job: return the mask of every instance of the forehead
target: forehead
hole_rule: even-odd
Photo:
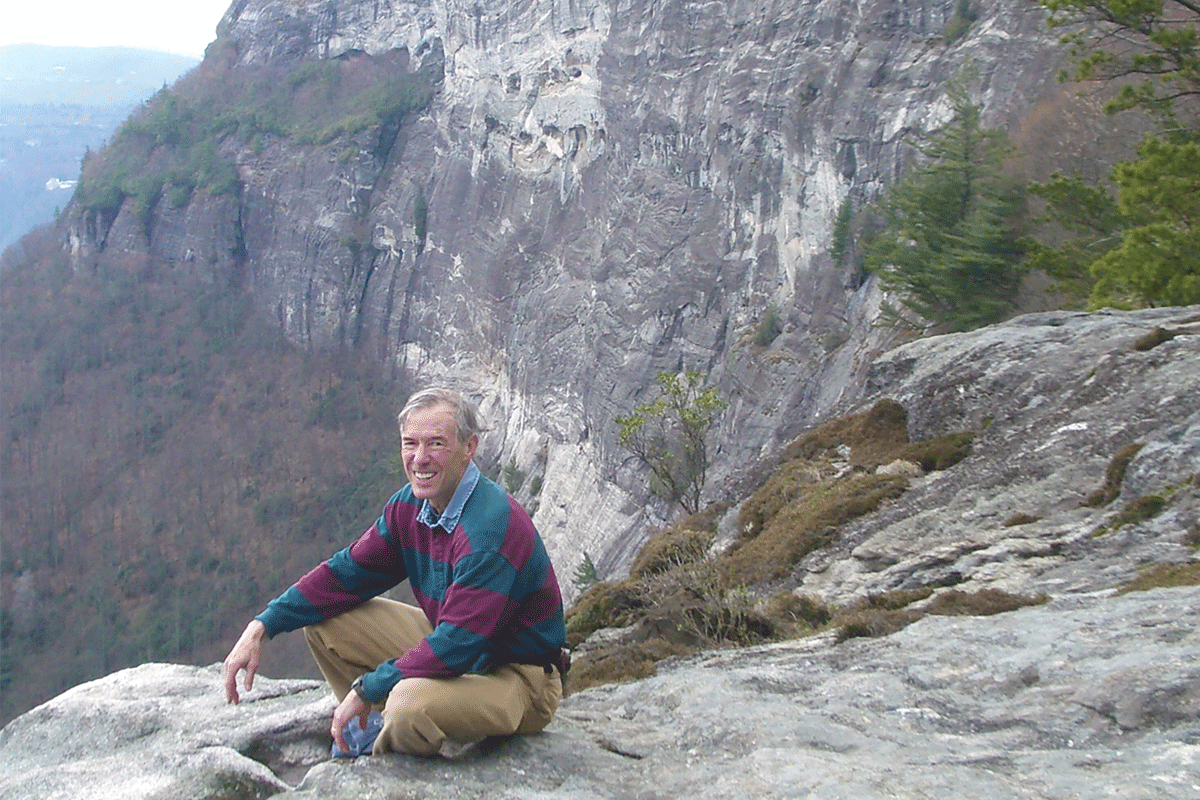
[[[409,412],[401,428],[401,434],[405,437],[457,436],[457,427],[450,405],[439,403],[428,407],[415,409]]]

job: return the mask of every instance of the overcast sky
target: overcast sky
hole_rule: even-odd
[[[70,46],[125,46],[201,57],[207,44],[214,40],[216,25],[234,0],[107,0],[19,0],[6,3],[0,33],[0,44],[27,43]]]

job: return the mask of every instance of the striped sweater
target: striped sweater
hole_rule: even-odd
[[[357,541],[312,570],[273,602],[258,616],[270,636],[304,627],[350,610],[409,578],[415,597],[434,630],[417,645],[363,677],[363,692],[371,702],[381,702],[404,677],[447,677],[470,673],[485,673],[503,663],[540,663],[556,655],[565,642],[563,607],[559,586],[543,543],[527,513],[497,484],[479,475],[472,463],[446,513],[457,511],[456,501],[464,501],[452,532],[426,522],[434,516],[406,485],[389,500],[378,520]]]

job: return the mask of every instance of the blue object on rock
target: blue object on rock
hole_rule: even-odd
[[[345,752],[339,748],[336,742],[331,747],[331,757],[337,759],[351,759],[370,754],[376,739],[383,726],[383,719],[381,713],[377,711],[373,711],[368,715],[366,728],[361,728],[358,717],[352,718],[343,729],[343,735],[350,750]]]

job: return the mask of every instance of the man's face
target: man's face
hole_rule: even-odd
[[[402,458],[407,478],[416,498],[429,500],[439,514],[445,511],[476,450],[479,438],[474,434],[465,442],[459,441],[451,407],[445,404],[439,403],[429,407],[410,411],[401,429]]]

